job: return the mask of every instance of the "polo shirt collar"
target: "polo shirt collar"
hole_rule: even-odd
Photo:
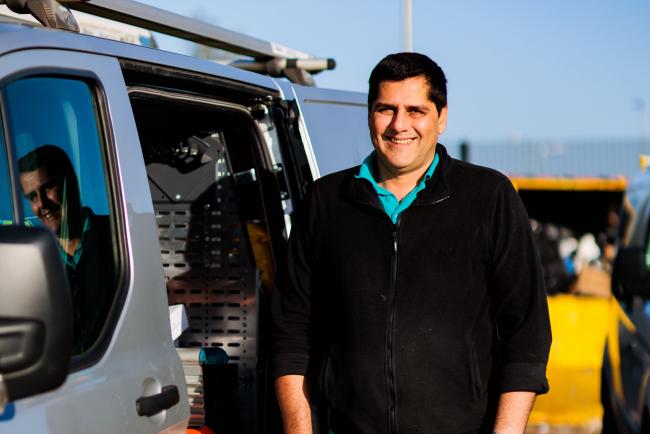
[[[426,188],[419,192],[413,205],[422,206],[434,204],[446,198],[450,197],[450,192],[446,178],[450,176],[453,166],[454,160],[448,154],[444,146],[438,143],[436,147],[436,154],[439,158],[438,166],[427,181],[423,179]],[[345,196],[351,200],[358,203],[370,206],[379,210],[384,211],[383,206],[375,189],[372,182],[365,182],[359,177],[363,164],[352,172],[344,191]],[[371,175],[374,170],[374,162],[370,155],[366,160],[373,163],[367,166]]]
[[[367,180],[372,186],[377,195],[383,209],[394,224],[398,223],[400,215],[414,203],[418,196],[419,192],[426,188],[426,183],[432,176],[439,161],[439,157],[437,153],[419,183],[400,200],[391,192],[378,184],[373,173],[378,171],[372,169],[376,166],[376,152],[372,152],[364,161],[360,167],[356,178]]]

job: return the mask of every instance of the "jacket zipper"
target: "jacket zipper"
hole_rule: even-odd
[[[398,239],[399,233],[400,221],[399,219],[393,230],[392,243],[392,262],[391,275],[393,295],[388,314],[387,335],[387,361],[388,371],[389,409],[389,433],[397,433],[396,398],[395,373],[394,364],[394,327],[397,292],[397,278],[398,256]]]
[[[388,384],[389,418],[389,426],[388,432],[394,434],[398,434],[398,428],[396,410],[396,386],[394,360],[394,327],[397,293],[398,273],[397,275],[398,261],[399,232],[401,220],[398,216],[398,221],[394,227],[392,235],[392,252],[391,279],[393,295],[388,313],[387,336],[387,350],[386,354],[388,371],[388,376],[387,380]],[[451,196],[447,195],[430,204],[434,205],[444,201]]]

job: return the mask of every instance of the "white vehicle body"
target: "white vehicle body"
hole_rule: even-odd
[[[115,292],[103,329],[92,348],[72,357],[64,383],[56,389],[14,400],[9,387],[9,404],[0,410],[0,433],[183,433],[191,417],[184,372],[170,333],[168,306],[174,293],[168,283],[176,278],[161,255],[162,231],[159,191],[153,186],[162,170],[148,139],[156,134],[156,118],[148,119],[150,110],[159,110],[169,120],[179,116],[178,128],[194,121],[182,117],[185,110],[196,110],[199,115],[216,116],[214,130],[223,132],[230,156],[239,153],[235,146],[251,146],[248,170],[239,170],[224,156],[224,176],[235,184],[257,182],[257,189],[243,200],[261,202],[251,216],[240,218],[248,224],[261,221],[270,235],[275,265],[282,264],[282,246],[290,230],[291,215],[311,182],[322,175],[360,163],[371,149],[366,127],[365,94],[313,88],[186,56],[81,34],[0,22],[0,108],[4,143],[0,139],[0,178],[7,176],[7,187],[0,194],[6,210],[6,224],[21,226],[29,210],[23,202],[17,160],[26,135],[17,133],[10,117],[15,111],[10,90],[11,84],[32,78],[63,79],[88,83],[95,100],[109,209],[118,274]],[[256,277],[243,292],[245,301],[232,303],[232,312],[243,312],[243,320],[229,312],[227,330],[207,336],[216,327],[211,322],[198,332],[202,344],[223,347],[239,370],[240,432],[274,432],[264,425],[267,415],[258,405],[271,391],[259,373],[264,371],[264,357],[259,342],[267,326],[260,317],[261,290]],[[178,390],[179,400],[150,416],[138,416],[136,400],[162,394],[167,386]],[[199,194],[187,188],[166,199],[165,206],[193,208],[191,195]],[[0,283],[0,298],[9,293],[11,279]],[[2,321],[12,317],[0,310],[0,345],[3,341]],[[161,121],[160,127],[173,132],[173,121]],[[83,150],[83,140],[73,137],[69,139]],[[3,298],[1,303],[10,310],[13,299]],[[242,128],[230,130],[229,122],[241,123]],[[188,258],[179,270],[193,267]],[[86,183],[89,175],[79,175],[79,183]],[[204,130],[206,124],[197,125],[195,131]],[[209,257],[201,267],[210,268]],[[4,373],[0,351],[0,375]],[[220,112],[229,121],[219,121]],[[207,229],[201,236],[212,236]]]

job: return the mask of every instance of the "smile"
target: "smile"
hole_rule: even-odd
[[[43,214],[42,215],[43,218],[47,220],[50,220],[54,218],[58,212],[58,209],[57,211],[53,211],[47,212]]]
[[[414,138],[408,138],[400,139],[393,137],[384,137],[385,140],[395,144],[403,145],[408,144],[414,141],[416,139]]]

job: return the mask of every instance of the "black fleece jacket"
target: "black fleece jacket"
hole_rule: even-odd
[[[508,179],[498,172],[453,159],[438,145],[439,165],[413,204],[402,213],[396,226],[386,215],[369,181],[355,178],[358,166],[317,180],[295,221],[289,243],[287,273],[273,299],[272,375],[296,374],[309,376],[313,396],[322,396],[329,407],[331,428],[336,434],[355,433],[445,433],[491,432],[499,393],[513,391],[548,392],[545,370],[551,341],[551,335],[545,291],[538,256],[525,209]]]

